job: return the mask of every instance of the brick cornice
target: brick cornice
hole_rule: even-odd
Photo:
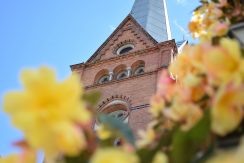
[[[100,65],[108,62],[115,61],[127,58],[133,57],[139,55],[149,55],[148,52],[150,52],[161,49],[163,47],[173,47],[174,51],[174,53],[177,53],[177,49],[174,38],[173,40],[171,40],[156,44],[155,46],[133,52],[129,53],[128,54],[119,56],[106,59],[97,61],[97,62],[92,63],[86,62],[88,63],[82,63],[69,66],[71,67],[71,70],[74,70],[82,67],[86,67],[84,68]]]
[[[70,65],[71,70],[73,71],[81,68],[85,66],[85,63],[77,63],[79,64]]]

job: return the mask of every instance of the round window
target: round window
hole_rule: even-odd
[[[127,44],[121,47],[117,50],[117,55],[120,55],[125,54],[134,49],[134,45],[132,44]]]

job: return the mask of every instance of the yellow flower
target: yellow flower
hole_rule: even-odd
[[[232,83],[227,84],[222,86],[217,93],[216,97],[215,97],[211,111],[212,121],[212,130],[217,134],[222,135],[222,136],[227,134],[236,129],[242,120],[243,119],[244,93],[244,87],[242,84],[241,86],[236,84],[232,82]]]
[[[88,123],[90,120],[90,114],[84,107],[84,105],[80,98],[82,94],[82,90],[77,76],[73,75],[63,82],[59,82],[55,79],[55,75],[53,71],[46,67],[42,67],[36,71],[32,70],[26,70],[22,72],[21,77],[22,83],[24,87],[23,91],[10,92],[5,95],[4,100],[4,110],[11,116],[13,124],[18,128],[23,131],[26,139],[33,149],[42,149],[47,156],[50,155],[56,154],[60,152],[71,155],[78,154],[80,150],[84,148],[86,143],[82,131],[78,128],[78,124]]]
[[[178,89],[178,95],[182,97],[185,101],[191,101],[195,102],[200,100],[206,93],[205,91],[205,87],[206,83],[204,83],[204,80],[200,77],[196,75],[190,73],[186,75],[182,82],[182,84]]]
[[[201,30],[199,26],[199,22],[197,21],[191,21],[188,26],[189,30],[193,33],[193,37],[195,38],[199,37],[199,34]]]
[[[200,38],[201,43],[202,42],[207,42],[211,41],[212,38],[216,36],[221,36],[225,35],[228,30],[229,27],[227,25],[228,20],[226,19],[222,19],[221,21],[223,22],[219,23],[220,19],[225,16],[221,8],[221,4],[207,1],[207,3],[205,3],[195,11],[194,11],[191,22],[189,23],[188,27],[194,38]],[[223,6],[225,2],[221,2]]]
[[[137,142],[136,141],[138,147],[143,147],[148,145],[154,141],[156,137],[155,131],[153,130],[152,126],[149,125],[146,130],[139,130],[138,134],[140,138]]]
[[[0,157],[0,163],[36,163],[36,155],[34,151],[28,150],[23,151],[21,154],[12,154],[8,156],[4,157]]]
[[[184,53],[185,51],[184,52],[185,48],[182,53],[182,54],[179,55],[173,63],[172,65],[171,63],[169,70],[173,75],[177,76],[177,79],[181,80],[188,72],[191,72],[191,61],[190,56],[189,56]]]
[[[164,114],[166,117],[176,122],[182,123],[181,124],[181,129],[185,131],[189,130],[190,129],[202,118],[203,114],[202,110],[197,105],[190,103],[186,102],[182,102],[179,100],[175,100],[170,108],[166,109],[165,108]]]
[[[194,75],[191,73],[190,73],[186,75],[183,81],[184,86],[190,87],[194,87],[198,86],[201,82],[200,78],[195,75]]]
[[[203,46],[199,45],[197,46],[186,46],[183,50],[181,54],[179,54],[173,64],[171,64],[169,70],[173,75],[177,76],[177,80],[178,79],[180,83],[189,73],[193,75],[200,75],[205,72],[205,68],[203,62],[203,57],[204,53],[208,50],[208,46],[210,45],[205,45]]]
[[[244,142],[242,138],[242,142],[241,144],[237,149],[233,149],[226,151],[219,151],[211,158],[206,162],[208,163],[243,163],[244,161],[244,154],[243,156],[244,150]]]
[[[112,135],[111,131],[109,131],[109,130],[106,126],[102,124],[103,125],[100,125],[96,131],[97,132],[97,136],[102,140],[104,140],[110,138]]]
[[[158,117],[163,111],[165,104],[164,99],[161,97],[157,95],[156,95],[152,97],[151,102],[151,106],[150,110],[149,110],[151,114],[155,117]]]
[[[135,154],[124,151],[122,149],[116,148],[106,148],[104,149],[100,149],[96,151],[96,152],[91,159],[91,163],[139,163],[139,159],[138,158]]]
[[[240,47],[238,43],[238,42],[228,39],[222,39],[220,42],[220,46],[209,48],[208,53],[204,55],[204,65],[205,65],[210,78],[211,78],[213,83],[218,85],[224,82],[225,83],[233,79],[237,81],[243,80],[241,79],[242,63]]]
[[[14,154],[10,155],[6,157],[1,158],[0,156],[0,163],[18,163],[19,157],[17,154]]]
[[[168,163],[168,159],[166,155],[164,153],[160,152],[158,152],[155,156],[152,163]]]

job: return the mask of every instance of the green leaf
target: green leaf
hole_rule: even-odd
[[[137,153],[140,158],[141,163],[147,163],[152,162],[154,158],[157,153],[157,152],[161,151],[163,147],[165,147],[167,148],[171,145],[172,141],[172,137],[175,132],[175,128],[171,129],[173,130],[165,131],[164,130],[160,137],[155,146],[151,147],[146,147],[138,150]]]
[[[191,141],[186,133],[180,130],[180,127],[175,134],[173,138],[173,144],[172,142],[173,147],[172,152],[172,156],[173,163],[187,163],[191,162],[192,159],[194,154],[195,154],[194,152],[196,149],[195,144],[194,146],[193,141]]]
[[[211,128],[210,125],[211,127],[210,111],[208,110],[204,112],[204,115],[202,119],[188,132],[189,137],[194,140],[197,141],[202,141],[207,137],[209,133]]]
[[[87,152],[83,152],[81,153],[77,156],[72,156],[74,157],[69,156],[65,156],[64,159],[65,161],[63,162],[68,163],[89,163],[89,161],[91,154]]]
[[[208,109],[204,114],[203,118],[190,130],[186,132],[187,131],[183,131],[179,128],[178,128],[173,137],[172,147],[173,147],[171,156],[174,163],[189,163],[193,161],[193,160],[196,156],[196,154],[201,146],[208,141],[210,134],[210,114]]]
[[[244,48],[241,48],[241,56],[244,57]]]
[[[83,95],[82,99],[88,103],[90,105],[94,107],[95,106],[96,106],[101,96],[101,93],[97,91],[92,91],[94,92],[87,92]]]
[[[142,148],[144,149],[139,149],[137,152],[138,155],[140,159],[140,163],[151,163],[154,157],[154,155],[157,153],[153,150],[149,150],[151,149]]]
[[[132,131],[129,127],[128,124],[122,122],[117,119],[107,115],[100,115],[99,117],[99,121],[104,124],[108,126],[112,130],[110,131],[116,132],[116,131],[121,134],[121,136],[125,138],[130,144],[135,145],[135,141],[134,136]]]

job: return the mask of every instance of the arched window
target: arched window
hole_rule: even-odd
[[[116,118],[121,121],[123,121],[128,117],[129,113],[129,106],[125,101],[119,100],[115,100],[111,102],[104,107],[101,111],[101,112],[110,116]]]
[[[109,75],[105,75],[101,77],[98,82],[99,84],[103,84],[109,82]]]
[[[104,106],[103,108],[99,109],[99,112],[115,118],[124,123],[128,123],[129,119],[129,104],[125,101],[118,99],[117,99],[113,101]],[[94,129],[96,130],[99,127],[100,123],[98,119],[97,119],[94,125]]]
[[[137,62],[133,63],[131,67],[132,67],[133,75],[138,76],[136,75],[141,75],[145,73],[145,62],[141,60],[138,60],[140,61],[135,61]]]
[[[117,80],[121,80],[127,78],[128,76],[128,71],[126,69],[127,66],[123,64],[122,64],[118,66],[113,70],[113,72],[115,76],[116,81]]]
[[[128,76],[128,72],[125,70],[122,71],[118,73],[116,78],[117,80],[121,80],[127,78]]]
[[[141,66],[139,67],[135,70],[134,75],[140,75],[144,74],[144,66]]]
[[[109,75],[109,71],[107,69],[103,69],[99,71],[96,75],[94,81],[95,84],[101,84],[109,82],[110,76]]]
[[[118,120],[122,123],[129,123],[129,119],[130,105],[127,100],[121,99],[116,99],[112,101],[111,101],[106,104],[101,108],[97,111],[99,112],[117,119]],[[120,138],[115,138],[113,144],[115,146],[119,146],[123,143]],[[100,123],[102,123],[97,118],[94,124],[94,128],[95,132],[100,126]],[[125,95],[124,98],[126,98]]]
[[[123,47],[118,48],[117,53],[116,51],[117,55],[121,55],[125,54],[134,49],[134,45],[132,44],[127,44],[125,45],[121,46]]]

